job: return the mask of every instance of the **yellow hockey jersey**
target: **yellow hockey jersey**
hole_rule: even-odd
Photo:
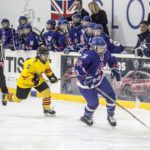
[[[34,73],[36,73],[39,77],[39,81],[38,85],[35,86],[37,86],[44,82],[44,78],[42,77],[42,73],[44,73],[48,76],[51,76],[53,73],[50,66],[50,62],[48,59],[45,64],[40,61],[39,58],[33,57],[35,58],[31,58],[24,62],[23,69],[17,82],[17,86],[21,88],[30,88],[34,87],[34,84],[32,80],[34,77]]]

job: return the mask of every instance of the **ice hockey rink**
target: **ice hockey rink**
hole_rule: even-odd
[[[9,103],[6,107],[0,106],[0,150],[111,150],[150,150],[150,130],[145,127],[138,122],[132,117],[123,110],[119,108],[116,109],[116,116],[118,123],[117,127],[113,128],[109,126],[106,120],[106,110],[104,106],[99,106],[95,114],[94,119],[94,125],[90,127],[79,121],[79,117],[83,114],[84,104],[72,102],[60,101],[53,101],[53,105],[57,113],[57,117],[47,117],[43,116],[42,109],[41,100],[38,98],[30,98],[26,100],[19,104]],[[144,122],[148,125],[150,125],[150,112],[145,110],[139,109],[129,110],[133,113]]]

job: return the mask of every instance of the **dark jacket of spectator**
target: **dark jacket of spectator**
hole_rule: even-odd
[[[98,24],[102,24],[104,29],[104,32],[109,35],[109,33],[107,25],[108,24],[107,15],[105,11],[100,9],[100,8],[97,3],[98,2],[93,1],[89,3],[88,6],[92,14],[91,16],[92,20],[92,22],[94,22]]]

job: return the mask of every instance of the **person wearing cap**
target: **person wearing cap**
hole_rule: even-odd
[[[9,49],[14,50],[14,41],[15,29],[13,29],[12,25],[10,29],[10,23],[8,19],[2,19],[1,23],[2,27],[0,30],[0,39],[2,42],[3,48],[5,49]]]

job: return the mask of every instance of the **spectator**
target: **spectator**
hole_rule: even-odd
[[[100,8],[96,1],[97,0],[94,0],[88,4],[88,6],[92,14],[91,13],[92,22],[94,22],[98,24],[102,24],[104,29],[104,31],[108,36],[109,34],[109,32],[107,26],[108,21],[107,18],[106,12]]]
[[[85,16],[89,16],[89,14],[82,6],[82,0],[75,0],[74,4],[75,6],[75,13],[74,11],[73,15],[78,13],[82,18]],[[70,17],[67,18],[68,21],[72,21],[72,18]]]
[[[89,14],[82,6],[82,0],[75,0],[74,4],[75,2],[75,13],[76,13],[80,14],[82,18],[85,16],[89,16]]]
[[[140,24],[140,29],[141,33],[136,36],[138,36],[138,40],[135,48],[135,53],[137,56],[141,56],[142,57],[144,53],[146,54],[148,49],[149,49],[150,37],[150,32],[148,28],[149,25],[147,21],[142,21]],[[146,51],[146,53],[144,52]]]
[[[147,21],[142,21],[140,24],[140,29],[141,33],[136,36],[138,36],[138,40],[135,48],[142,46],[141,45],[141,44],[146,43],[150,43],[150,30],[149,32],[148,27],[149,25]]]

